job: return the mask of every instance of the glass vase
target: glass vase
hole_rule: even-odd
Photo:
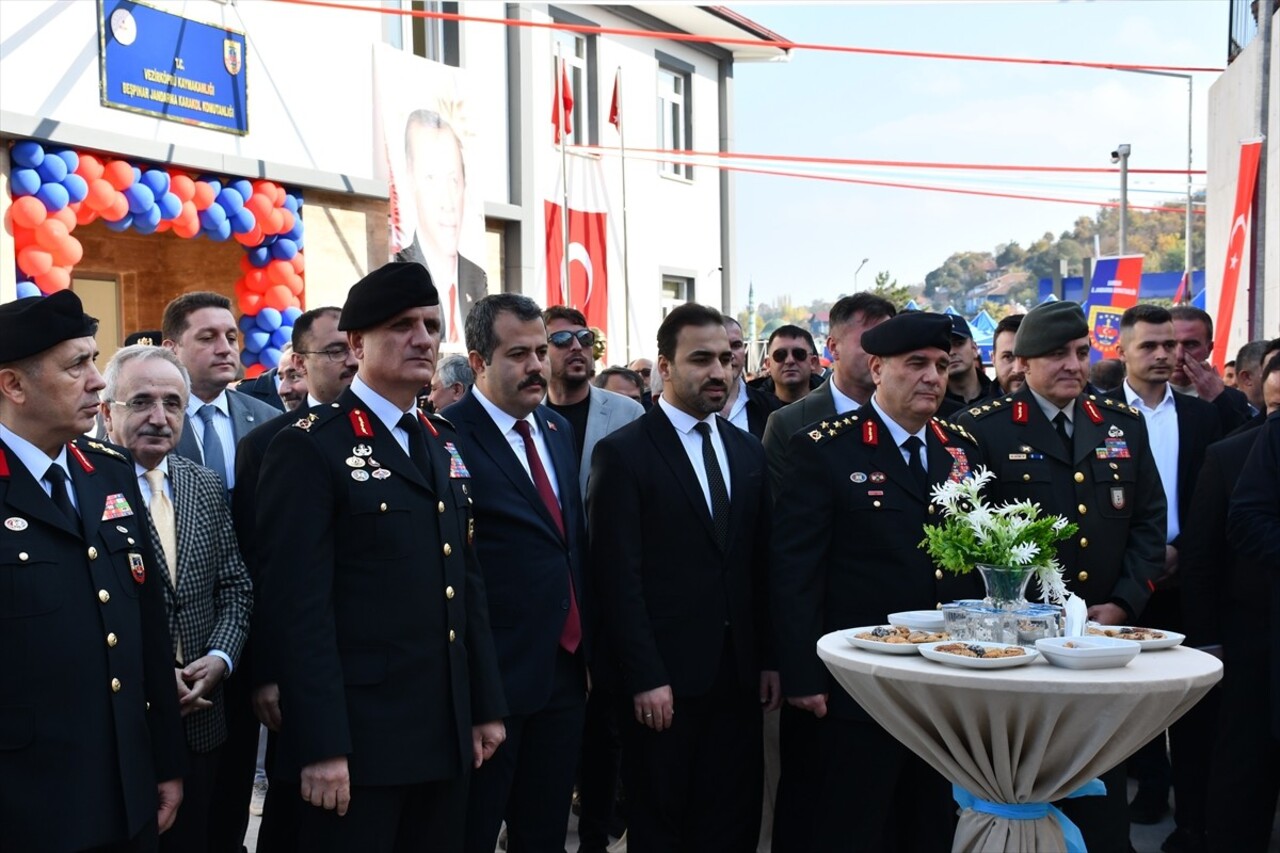
[[[986,590],[985,605],[1002,610],[1018,610],[1028,607],[1028,602],[1024,594],[1029,582],[1035,572],[1034,566],[998,566],[978,564],[977,568],[981,575]]]

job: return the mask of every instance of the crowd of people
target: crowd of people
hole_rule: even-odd
[[[930,487],[989,467],[993,501],[1029,499],[1079,526],[1058,551],[1068,585],[1099,623],[1167,628],[1226,661],[1222,685],[1145,749],[1101,777],[1107,794],[1061,802],[1092,851],[1129,851],[1129,823],[1156,823],[1177,803],[1166,851],[1266,850],[1280,787],[1280,712],[1269,573],[1280,558],[1280,338],[1247,343],[1233,361],[1233,388],[1211,367],[1212,317],[1188,306],[1135,305],[1121,319],[1118,364],[1092,365],[1087,321],[1077,303],[1052,302],[999,322],[989,377],[963,318],[897,309],[872,293],[843,297],[831,308],[828,371],[809,330],[783,325],[767,339],[764,374],[749,381],[742,325],[712,308],[688,303],[668,312],[657,333],[656,358],[597,370],[597,335],[579,311],[504,292],[473,300],[462,318],[467,354],[440,357],[441,298],[422,264],[396,261],[353,284],[343,305],[310,309],[295,321],[291,347],[276,370],[236,387],[239,331],[228,299],[212,292],[185,293],[167,305],[160,330],[135,336],[98,371],[97,324],[72,291],[0,304],[0,850],[242,851],[264,726],[268,780],[257,851],[372,851],[564,851],[570,807],[578,814],[579,853],[601,853],[624,834],[628,851],[913,851],[949,850],[957,811],[948,783],[841,691],[814,651],[822,634],[984,594],[978,576],[943,573],[917,545],[935,516]],[[1140,783],[1129,803],[1125,773]]]

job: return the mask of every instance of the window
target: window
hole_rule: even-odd
[[[658,147],[665,150],[692,150],[691,108],[690,89],[693,66],[659,52],[658,57],[659,63],[657,81],[657,109]],[[693,165],[685,163],[665,162],[659,164],[660,173],[691,180],[693,176]]]
[[[668,313],[681,305],[694,300],[694,277],[680,275],[662,274],[662,294],[661,303],[662,315],[664,319]]]
[[[557,51],[564,62],[573,101],[573,109],[570,117],[572,129],[568,142],[573,145],[595,145],[598,140],[597,119],[594,107],[598,91],[596,75],[596,42],[594,36],[574,32],[555,30],[552,46],[552,80],[559,86],[555,63]],[[595,26],[595,22],[577,16],[559,9],[551,8],[550,13],[556,23],[589,26]]]
[[[403,51],[407,44],[415,55],[456,67],[460,65],[458,22],[410,15],[397,15],[386,14],[383,21],[384,41]],[[438,0],[382,0],[383,7],[403,11],[458,14],[458,3]]]

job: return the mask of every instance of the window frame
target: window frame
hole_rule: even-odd
[[[693,150],[692,85],[695,68],[692,64],[660,51],[654,51],[658,69],[655,79],[657,119],[657,146],[664,150]],[[693,164],[668,161],[658,162],[659,174],[665,177],[689,181],[694,179]],[[682,91],[670,94],[664,80],[667,75],[674,79]],[[680,113],[676,122],[669,121],[669,112],[672,107],[678,107]],[[668,138],[668,129],[674,130],[677,123],[681,139]]]

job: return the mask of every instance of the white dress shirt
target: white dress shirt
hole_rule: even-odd
[[[225,480],[228,490],[233,489],[235,484],[235,443],[234,426],[229,413],[229,406],[225,388],[211,403],[217,411],[215,418],[226,464]],[[186,411],[190,428],[201,449],[204,458],[205,430],[204,421],[198,412],[206,403],[192,393]]]
[[[921,440],[922,444],[918,452],[921,464],[927,473],[928,469],[926,427],[922,426],[916,433],[909,432],[890,417],[884,411],[879,405],[875,393],[869,402],[884,424],[905,463],[910,467],[910,453],[902,444],[913,435]]]
[[[473,385],[472,390],[482,407],[490,417],[512,449],[516,457],[532,481],[532,475],[523,437],[515,430],[516,418],[502,410],[486,397],[477,385]],[[545,436],[532,412],[522,420],[529,424],[531,436],[553,491],[559,502],[560,496],[558,479]]]
[[[1131,406],[1138,408],[1146,422],[1150,445],[1167,500],[1167,544],[1179,536],[1180,529],[1178,515],[1178,458],[1180,447],[1175,400],[1172,388],[1166,383],[1164,396],[1154,408],[1148,407],[1143,400],[1132,388],[1126,379],[1122,386],[1125,398]]]
[[[747,385],[743,378],[739,376],[737,396],[729,414],[725,419],[738,428],[745,432],[749,432],[749,418],[746,410],[747,398]]]
[[[828,383],[834,406],[837,415],[843,415],[861,408],[861,404],[856,400],[847,396],[838,389],[833,376]]]
[[[713,413],[699,420],[668,403],[665,398],[659,397],[656,401],[675,429],[695,473],[707,504],[708,510],[714,516],[711,494],[703,459],[703,437],[695,428],[698,423],[704,422],[710,424],[711,430],[710,434],[728,494],[733,495],[726,449],[719,431],[718,417]]]
[[[357,373],[352,383],[351,390],[365,403],[371,414],[389,430],[397,443],[407,456],[409,455],[408,434],[399,425],[400,419],[407,413],[417,418],[418,412],[415,405],[408,410],[402,410],[368,386]]]

